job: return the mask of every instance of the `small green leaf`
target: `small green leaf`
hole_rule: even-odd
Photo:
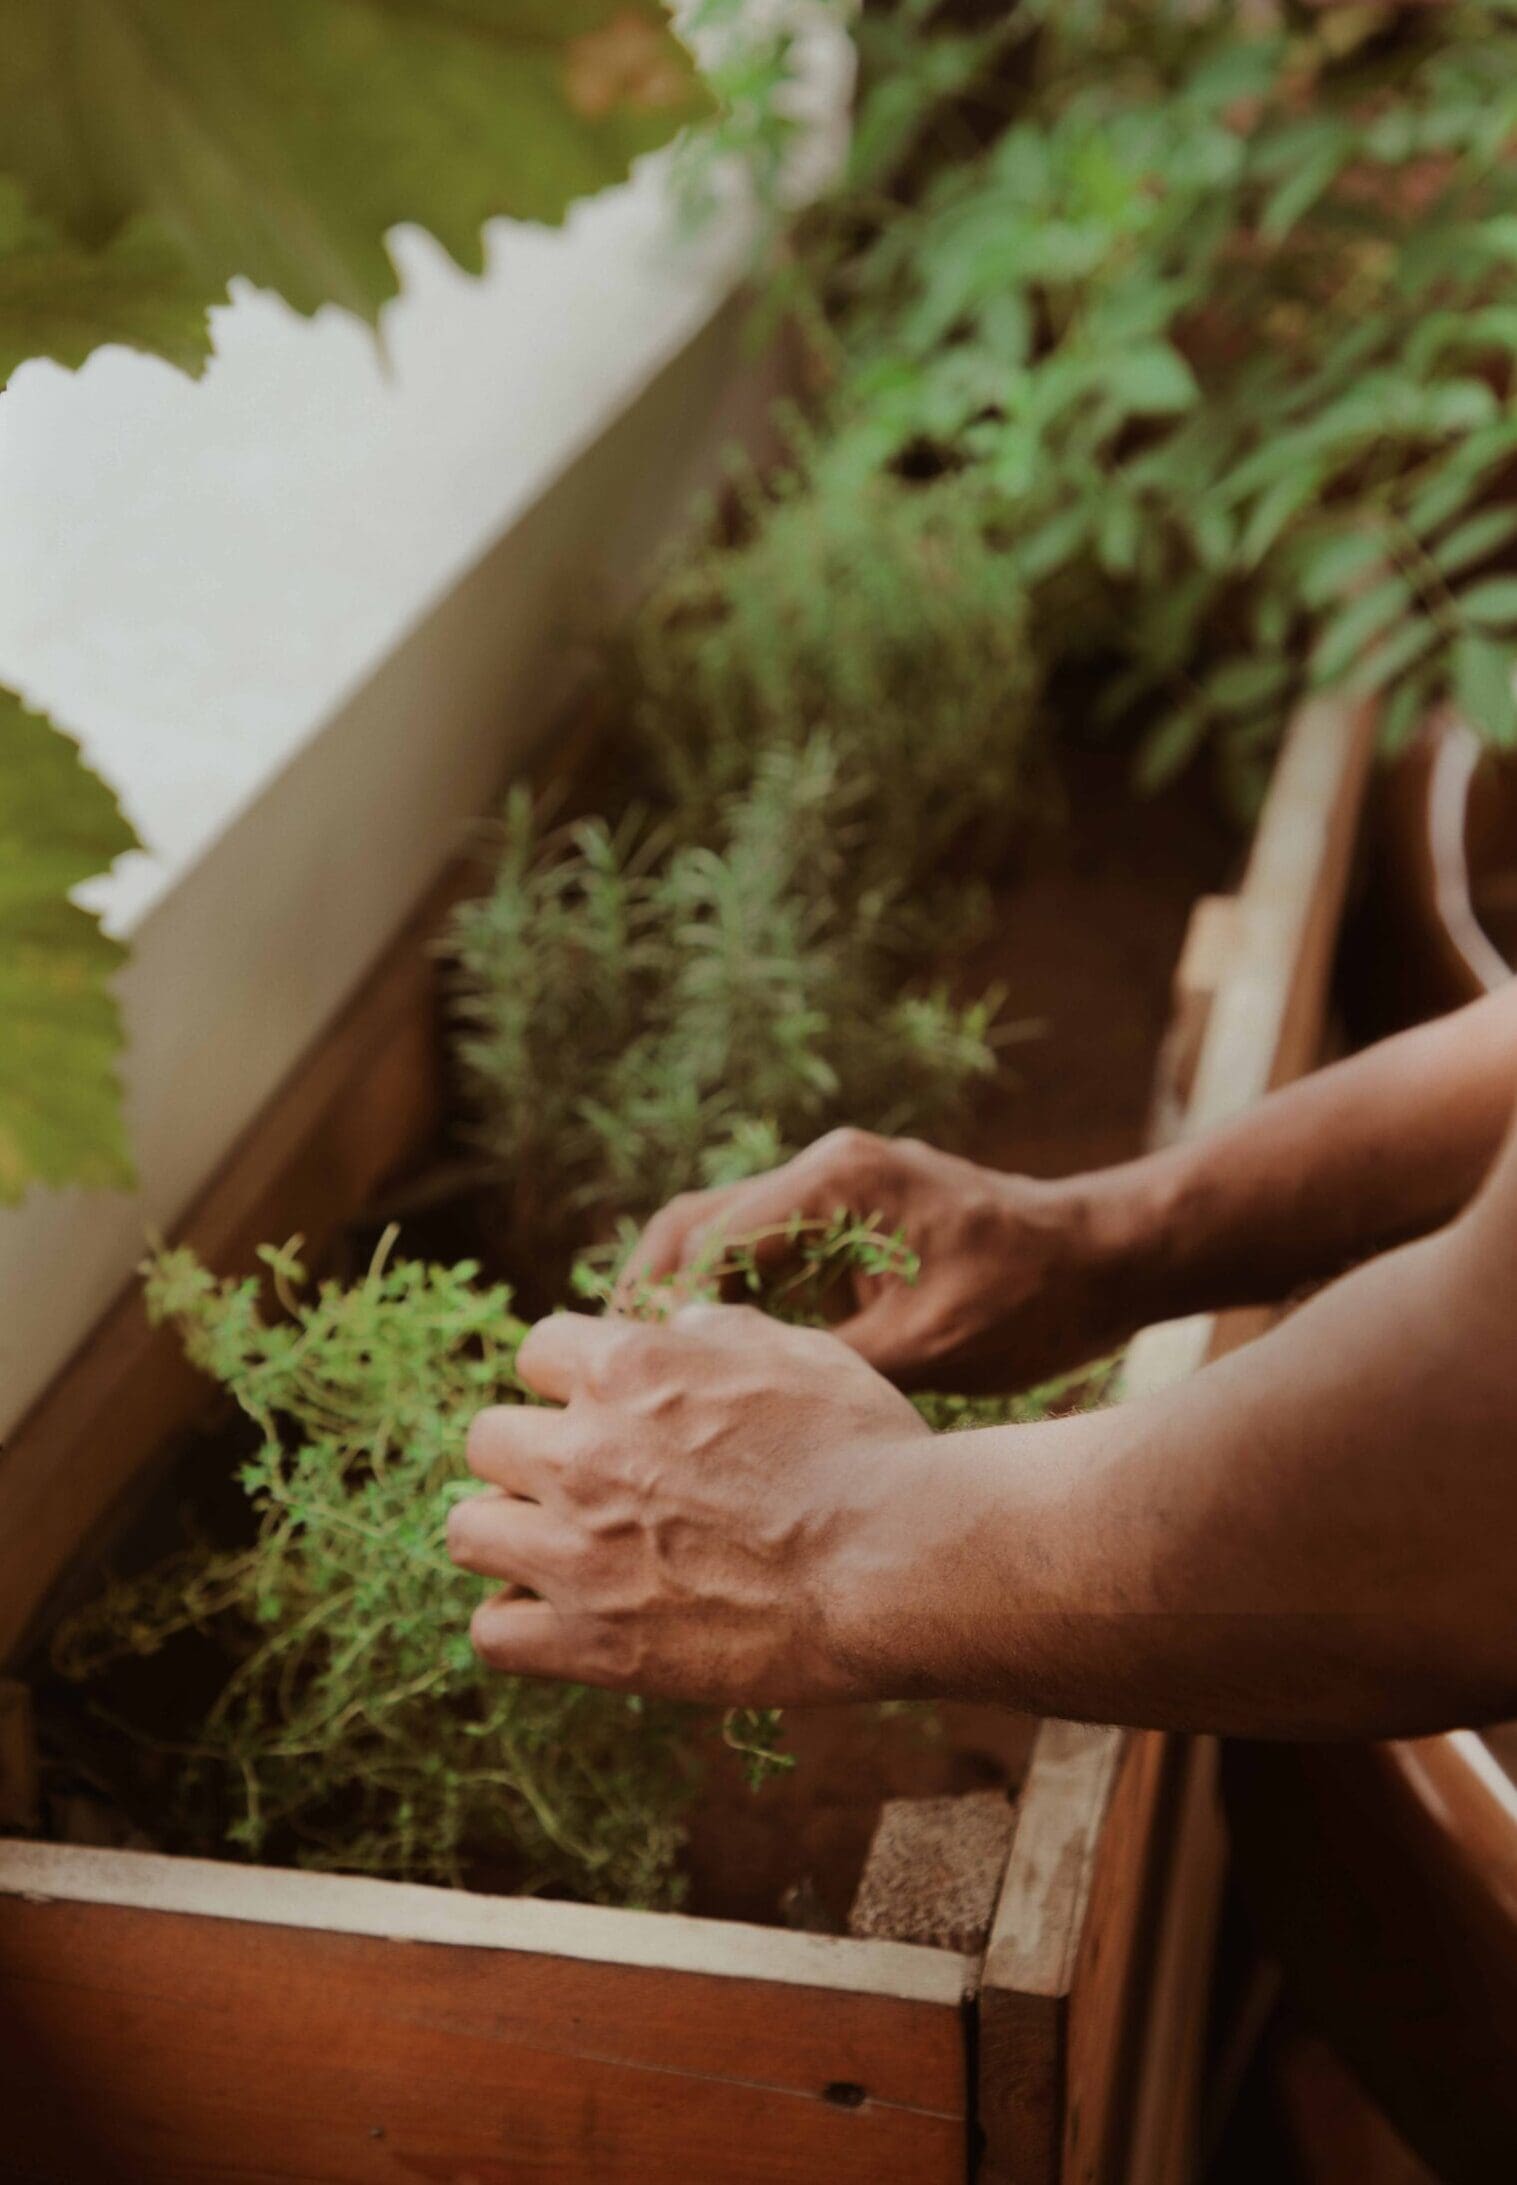
[[[1244,526],[1239,545],[1240,556],[1246,567],[1255,567],[1276,543],[1288,524],[1318,492],[1322,481],[1320,471],[1314,466],[1304,470],[1296,477],[1280,480],[1263,494],[1252,510]]]
[[[1385,541],[1375,533],[1363,531],[1340,532],[1303,549],[1297,558],[1298,584],[1303,600],[1309,607],[1320,607],[1337,600],[1347,586],[1385,558]]]
[[[1331,683],[1352,665],[1362,651],[1408,604],[1412,595],[1408,582],[1400,576],[1392,576],[1371,587],[1334,615],[1324,627],[1309,657],[1312,680],[1319,685]]]
[[[1343,163],[1345,132],[1334,128],[1329,141],[1287,175],[1266,204],[1259,222],[1259,233],[1266,242],[1279,244],[1334,182]]]
[[[1199,388],[1189,365],[1176,349],[1164,343],[1145,344],[1113,359],[1104,369],[1103,378],[1107,391],[1125,413],[1136,416],[1159,416],[1177,414],[1190,408],[1199,400]]]
[[[1517,658],[1512,648],[1478,635],[1466,634],[1457,640],[1452,654],[1453,685],[1456,702],[1471,724],[1500,747],[1509,748],[1517,741],[1517,708],[1513,695],[1513,679]]]
[[[1276,660],[1262,660],[1241,656],[1224,662],[1206,678],[1206,692],[1212,704],[1222,713],[1243,713],[1283,696],[1293,677],[1294,670],[1289,663]]]
[[[1134,779],[1142,793],[1155,793],[1176,778],[1193,757],[1203,742],[1213,719],[1204,703],[1193,699],[1181,705],[1160,720],[1141,741],[1134,763]]]
[[[1430,650],[1440,634],[1438,627],[1429,617],[1414,613],[1390,635],[1376,642],[1349,675],[1345,687],[1354,696],[1372,696],[1396,680],[1407,667]]]
[[[1456,603],[1459,612],[1465,621],[1487,628],[1507,628],[1517,623],[1517,578],[1495,577],[1475,584],[1457,596]]]
[[[1419,681],[1411,680],[1400,684],[1387,701],[1380,725],[1380,740],[1383,750],[1392,755],[1404,749],[1411,740],[1421,722],[1425,708],[1425,693]]]
[[[1456,574],[1473,563],[1484,559],[1517,534],[1517,508],[1494,508],[1481,511],[1459,524],[1440,542],[1431,548],[1431,559],[1445,577]]]

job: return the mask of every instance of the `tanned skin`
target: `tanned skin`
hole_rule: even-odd
[[[546,1405],[487,1410],[473,1424],[468,1461],[490,1490],[451,1513],[454,1558],[506,1587],[475,1616],[475,1646],[494,1667],[718,1703],[802,1703],[843,1698],[984,1695],[1037,1713],[1287,1738],[1411,1734],[1513,1716],[1517,1703],[1517,984],[1277,1094],[1211,1136],[1096,1175],[1051,1184],[989,1172],[920,1145],[840,1132],[765,1178],[677,1201],[648,1226],[634,1271],[677,1277],[713,1240],[842,1209],[901,1227],[923,1259],[919,1282],[865,1281],[835,1334],[789,1329],[744,1306],[691,1305],[664,1326],[560,1314],[530,1332],[519,1367]],[[1267,1335],[1172,1389],[1085,1417],[933,1437],[900,1387],[1012,1388],[1107,1349],[1145,1322],[1217,1306],[1275,1302],[1324,1279],[1329,1284]]]

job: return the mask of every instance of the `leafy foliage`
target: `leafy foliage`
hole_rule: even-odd
[[[745,480],[738,541],[682,552],[636,617],[628,642],[633,723],[685,830],[697,828],[726,794],[750,788],[773,751],[797,751],[820,732],[849,795],[849,884],[856,900],[913,896],[940,882],[944,856],[970,871],[993,862],[1025,806],[1039,683],[1021,580],[991,531],[994,512],[977,482],[948,479],[916,488],[879,476],[836,487],[822,454],[808,445],[766,492]]]
[[[522,1334],[506,1288],[481,1283],[472,1262],[448,1268],[392,1259],[390,1231],[361,1282],[309,1287],[296,1242],[261,1252],[282,1313],[268,1317],[260,1278],[218,1282],[189,1250],[158,1250],[146,1268],[149,1312],[180,1330],[188,1357],[231,1394],[260,1437],[240,1476],[258,1526],[252,1545],[227,1551],[196,1544],[140,1576],[118,1581],[59,1630],[54,1656],[67,1675],[88,1679],[119,1658],[154,1653],[188,1630],[213,1632],[227,1652],[226,1678],[194,1742],[182,1753],[173,1828],[178,1846],[452,1882],[493,1880],[517,1890],[555,1888],[600,1901],[658,1905],[678,1900],[681,1817],[696,1786],[703,1719],[691,1711],[580,1687],[493,1675],[475,1660],[466,1629],[482,1585],[450,1564],[442,1536],[447,1505],[472,1487],[462,1461],[467,1422],[483,1405],[530,1401],[514,1374]],[[796,1274],[771,1303],[789,1319],[816,1320],[845,1268],[913,1277],[914,1255],[871,1223],[795,1224]],[[756,1778],[785,1762],[776,1710],[743,1709],[723,1726]],[[678,1292],[680,1299],[758,1284],[755,1238],[718,1249]],[[1004,1405],[921,1399],[935,1425],[1040,1415],[1037,1395]],[[676,1293],[651,1285],[634,1309],[656,1318]],[[588,1267],[578,1287],[591,1297],[607,1294],[607,1270]],[[156,1720],[139,1737],[154,1747]]]
[[[0,388],[27,359],[43,355],[73,369],[98,347],[112,342],[162,355],[185,372],[198,373],[210,354],[209,326],[204,303],[171,243],[148,223],[133,222],[103,250],[89,251],[66,242],[52,224],[27,209],[15,180],[0,176]]]
[[[135,838],[109,790],[83,765],[74,743],[14,698],[0,691],[0,1202],[15,1202],[31,1180],[113,1187],[131,1181],[131,1169],[120,1114],[119,1021],[107,986],[123,955],[92,914],[68,900],[70,890],[133,845]]]
[[[259,1518],[255,1545],[228,1553],[192,1548],[139,1580],[117,1584],[60,1634],[59,1663],[77,1676],[126,1651],[153,1652],[184,1628],[213,1626],[229,1649],[230,1673],[184,1767],[178,1814],[186,1843],[212,1849],[222,1837],[248,1856],[296,1851],[302,1862],[455,1882],[503,1861],[516,1889],[566,1886],[597,1900],[668,1902],[690,1773],[677,1748],[674,1712],[596,1691],[493,1676],[472,1655],[467,1624],[482,1587],[449,1563],[442,1530],[448,1501],[469,1489],[461,1456],[468,1419],[484,1405],[528,1400],[515,1377],[514,1356],[525,1327],[511,1316],[509,1291],[477,1283],[471,1263],[445,1269],[378,1257],[366,1279],[351,1288],[325,1282],[309,1297],[295,1248],[263,1252],[287,1312],[267,1320],[258,1279],[219,1283],[186,1251],[160,1252],[147,1268],[149,1312],[181,1329],[189,1357],[230,1392],[262,1438],[241,1479]]]
[[[760,756],[752,792],[719,800],[718,846],[680,841],[630,812],[615,828],[597,819],[541,841],[527,793],[515,794],[504,822],[504,848],[492,893],[456,912],[449,940],[457,990],[458,1048],[483,1145],[514,1194],[517,1239],[540,1242],[573,1215],[645,1212],[690,1183],[724,1181],[774,1163],[787,1150],[844,1117],[889,1130],[947,1122],[973,1083],[994,1071],[995,995],[961,1007],[936,990],[901,993],[889,902],[848,900],[852,799],[830,744],[821,736],[794,748],[771,747]]]
[[[227,0],[13,0],[0,53],[0,135],[5,169],[32,211],[78,253],[108,253],[134,230],[171,255],[202,308],[221,297],[234,274],[275,289],[302,312],[332,301],[371,319],[397,286],[384,236],[399,221],[423,224],[467,270],[482,269],[481,225],[495,215],[556,222],[572,200],[622,178],[633,158],[667,139],[709,103],[657,0],[419,0],[269,0],[254,9]],[[42,321],[29,353],[55,353]]]
[[[786,183],[803,128],[796,11],[794,6],[754,8],[751,0],[690,0],[681,13],[681,30],[698,54],[717,109],[712,118],[681,137],[671,162],[671,183],[686,226],[696,230],[720,207],[737,177],[745,187],[749,212],[759,214],[762,234],[770,241],[785,207]]]
[[[1517,530],[1503,487],[1517,450],[1512,363],[1517,327],[1507,294],[1517,242],[1517,41],[1508,7],[1463,0],[1439,8],[1241,11],[1218,0],[1026,0],[981,31],[929,2],[865,11],[858,26],[863,86],[851,165],[840,191],[802,226],[778,281],[826,372],[812,502],[854,502],[864,478],[952,474],[981,481],[1016,573],[1033,594],[1032,630],[1050,670],[1101,662],[1105,715],[1147,724],[1143,773],[1156,783],[1215,738],[1231,785],[1246,800],[1288,707],[1305,688],[1386,691],[1392,738],[1446,691],[1496,740],[1510,742],[1517,591],[1495,573]]]

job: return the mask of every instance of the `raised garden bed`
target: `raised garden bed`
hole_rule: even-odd
[[[938,1906],[957,1943],[809,1932],[755,1924],[754,1851],[726,1816],[701,1851],[696,1901],[744,1918],[644,1913],[22,1839],[0,1846],[0,2105],[6,2177],[248,2180],[788,2178],[958,2180],[972,2162],[994,2180],[1184,2176],[1199,2014],[1220,1865],[1209,1746],[1056,1723],[1042,1724],[1020,1769],[1021,1728],[950,1712],[938,1760],[925,1770],[907,1729],[900,1778],[882,1758],[895,1731],[868,1739],[877,1792],[1020,1782],[1009,1857],[981,1929]],[[1319,704],[1294,722],[1239,895],[1204,900],[1183,952],[1160,1111],[1174,1128],[1214,1122],[1313,1060],[1372,728],[1369,716]],[[184,1229],[215,1268],[245,1267],[257,1242],[298,1230],[319,1247],[431,1139],[442,1098],[431,936],[461,882],[452,874],[235,1151]],[[172,1337],[148,1331],[130,1290],[21,1427],[0,1463],[0,1655],[12,1679],[0,1807],[15,1821],[31,1799],[24,1684],[58,1589],[98,1550],[204,1400]],[[1140,1337],[1126,1369],[1139,1388],[1179,1376],[1248,1329],[1202,1318]],[[1048,1107],[1041,1167],[1120,1153],[1133,1116],[1091,1106],[1084,1147]],[[786,1787],[774,1836],[804,1843],[829,1783],[826,1732],[803,1724],[822,1761]],[[999,1157],[1019,1157],[1011,1107],[995,1125]],[[835,1841],[820,1866],[841,1875],[857,1852]],[[1119,976],[1130,985],[1143,952],[1127,939]],[[909,1915],[918,1932],[934,1924],[932,1892]],[[728,1833],[739,1845],[737,1871],[721,1871]],[[834,1833],[857,1843],[856,1809]]]

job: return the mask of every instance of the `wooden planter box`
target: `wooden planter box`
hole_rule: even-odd
[[[1040,1730],[991,1929],[973,1953],[124,1852],[0,1842],[0,2177],[55,2185],[84,2181],[458,2181],[826,2180],[828,2185],[948,2185],[970,2172],[1011,2185],[1126,2177],[1179,2185],[1187,2171],[1212,1923],[1222,1866],[1209,1745],[1050,1721]],[[1294,722],[1240,894],[1200,904],[1179,972],[1165,1111],[1189,1129],[1234,1111],[1314,1058],[1371,735],[1367,717],[1317,705]],[[242,1265],[259,1239],[300,1230],[318,1244],[425,1137],[440,1098],[429,940],[455,881],[448,880],[240,1145],[184,1228],[212,1266]],[[126,1293],[13,1439],[0,1462],[0,1663],[18,1664],[58,1582],[203,1395],[170,1336],[151,1334]],[[1173,1380],[1246,1332],[1236,1319],[1183,1321],[1138,1339],[1128,1372],[1136,1388]],[[0,1718],[0,1817],[26,1805],[25,1743]]]

